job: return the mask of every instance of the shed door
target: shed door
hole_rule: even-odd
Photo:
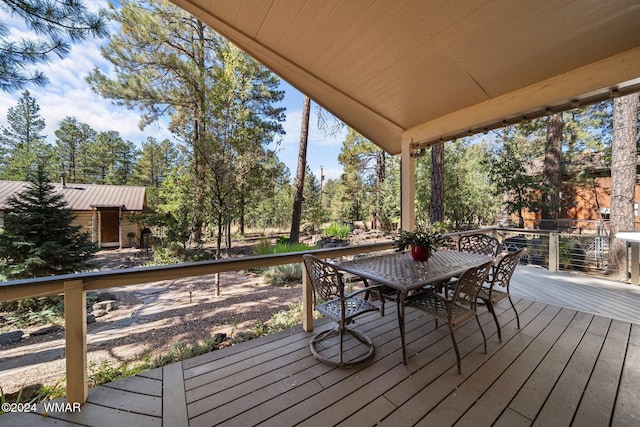
[[[101,244],[119,243],[119,210],[101,210],[100,213],[101,237]]]

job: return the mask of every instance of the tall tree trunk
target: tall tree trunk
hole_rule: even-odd
[[[550,115],[548,119],[542,182],[543,187],[542,198],[542,220],[551,220],[545,226],[543,221],[541,223],[541,228],[554,228],[559,216],[560,199],[561,179],[561,165],[562,137],[564,124],[562,113],[555,113]]]
[[[637,132],[638,102],[638,93],[618,98],[614,99],[613,133],[611,171],[611,185],[610,242],[607,274],[626,281],[626,243],[615,238],[615,233],[623,231],[634,231],[635,227],[634,218],[634,208],[637,156],[636,136]]]
[[[431,147],[432,163],[431,177],[432,187],[430,209],[430,220],[431,224],[438,222],[442,222],[444,219],[444,142]]]
[[[381,215],[381,187],[386,175],[386,156],[384,150],[377,150],[376,155],[376,201],[375,214],[374,221],[372,221],[372,229],[377,229],[380,221]]]
[[[306,157],[308,138],[310,107],[310,98],[305,95],[303,103],[302,120],[301,127],[300,142],[295,185],[295,190],[292,217],[291,229],[289,242],[293,244],[299,242],[300,228],[302,209],[304,184],[306,164]]]

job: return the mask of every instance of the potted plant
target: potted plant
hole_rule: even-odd
[[[427,261],[430,255],[445,244],[447,238],[438,233],[433,233],[421,231],[409,231],[401,230],[397,237],[394,240],[394,244],[398,251],[402,251],[411,246],[411,253],[415,261]]]

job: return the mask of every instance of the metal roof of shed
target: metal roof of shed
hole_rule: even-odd
[[[97,207],[122,207],[122,209],[132,211],[142,211],[146,204],[146,187],[142,186],[122,186],[112,185],[78,184],[71,183],[64,186],[60,183],[53,183],[56,192],[62,194],[69,207],[75,211],[87,211],[92,210]],[[22,181],[0,181],[0,210],[5,210],[7,206],[6,202],[8,198],[15,194],[23,192],[30,183]]]

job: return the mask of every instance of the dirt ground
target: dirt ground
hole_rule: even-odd
[[[246,331],[253,332],[257,321],[266,322],[277,312],[287,309],[290,303],[300,301],[302,296],[301,284],[288,287],[278,287],[264,284],[261,276],[248,272],[221,274],[221,296],[215,296],[215,275],[143,284],[122,288],[104,289],[116,296],[117,309],[97,319],[96,323],[88,325],[87,342],[89,372],[105,361],[111,366],[148,359],[167,353],[171,347],[178,343],[194,344],[212,337],[217,333],[238,336]],[[63,377],[65,370],[64,347],[64,333],[63,329],[44,335],[30,335],[44,326],[23,329],[24,335],[19,343],[7,345],[0,347],[0,385],[6,394],[15,391],[23,385],[38,383],[51,385]],[[102,251],[97,255],[107,269],[142,263],[145,255],[132,249]]]

